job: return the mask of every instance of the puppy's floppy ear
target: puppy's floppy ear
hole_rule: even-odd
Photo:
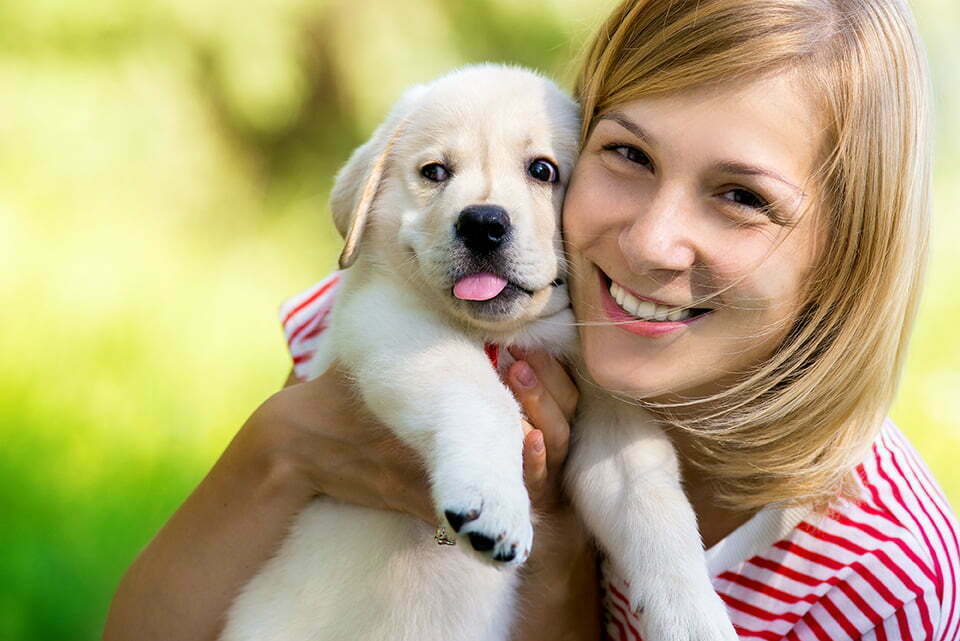
[[[339,260],[340,269],[344,269],[352,265],[356,258],[361,238],[363,234],[381,182],[385,174],[388,160],[394,143],[402,131],[408,117],[427,90],[427,86],[415,86],[404,93],[394,106],[387,118],[376,130],[368,141],[355,150],[341,170],[337,174],[330,198],[330,205],[336,227],[345,240],[345,245]]]

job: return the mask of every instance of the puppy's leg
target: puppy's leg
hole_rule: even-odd
[[[615,568],[629,583],[628,595],[634,612],[641,612],[643,638],[647,641],[734,641],[738,638],[729,620],[724,604],[711,585],[695,514],[681,487],[677,457],[669,439],[647,414],[635,407],[617,406],[619,402],[589,392],[581,396],[581,406],[575,429],[575,442],[567,465],[566,484],[575,505]]]
[[[495,560],[509,564],[520,564],[527,558],[532,542],[530,505],[522,477],[522,431],[518,404],[500,381],[479,344],[417,304],[410,295],[381,280],[373,280],[343,301],[340,311],[345,322],[334,321],[340,354],[370,410],[424,456],[430,477],[439,522],[445,520],[475,549]]]

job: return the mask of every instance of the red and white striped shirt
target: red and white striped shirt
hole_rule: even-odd
[[[767,508],[705,552],[714,587],[725,603],[740,638],[768,641],[960,641],[960,527],[943,494],[922,460],[895,425],[887,420],[866,459],[857,467],[860,495],[856,501],[838,502],[828,514],[819,517],[802,508]],[[297,377],[302,379],[327,324],[340,280],[337,272],[285,302],[279,313]],[[605,562],[601,565],[607,637],[619,641],[640,641],[640,621],[627,607],[625,584]]]

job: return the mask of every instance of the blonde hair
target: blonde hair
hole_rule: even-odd
[[[796,69],[821,105],[824,126],[823,162],[814,179],[822,196],[816,208],[827,228],[827,243],[807,290],[806,304],[777,350],[730,389],[698,402],[703,411],[680,421],[667,405],[654,408],[667,422],[694,435],[693,464],[708,472],[722,504],[733,509],[756,509],[772,503],[802,502],[824,507],[835,495],[852,495],[853,469],[872,443],[895,395],[919,301],[928,245],[930,172],[929,91],[924,54],[908,7],[895,0],[627,0],[616,8],[589,45],[575,89],[583,109],[582,143],[588,138],[598,115],[639,97]]]

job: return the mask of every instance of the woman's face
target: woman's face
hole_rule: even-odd
[[[691,90],[640,99],[617,107],[598,118],[573,173],[564,207],[564,232],[571,258],[571,285],[586,367],[599,386],[638,398],[664,401],[718,392],[728,381],[771,354],[799,312],[802,294],[822,244],[811,176],[818,161],[821,133],[816,110],[792,75],[782,74],[749,84]]]

